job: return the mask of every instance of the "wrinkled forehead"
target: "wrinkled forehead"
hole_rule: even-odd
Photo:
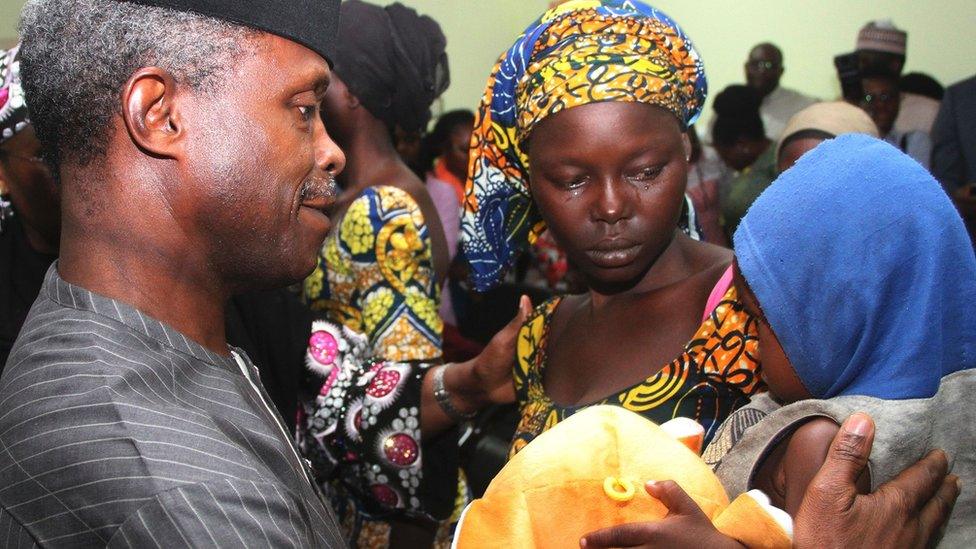
[[[251,52],[226,74],[227,82],[234,89],[260,89],[270,95],[277,95],[287,92],[291,94],[307,91],[312,91],[321,99],[330,85],[334,82],[334,76],[327,61],[318,53],[299,43],[276,35],[264,32],[256,32],[250,40],[252,44]]]

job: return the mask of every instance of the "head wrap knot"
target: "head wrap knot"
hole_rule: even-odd
[[[502,55],[493,70],[475,123],[462,223],[462,240],[476,288],[486,289],[499,282],[519,251],[545,230],[528,191],[528,158],[523,149],[534,128],[545,118],[566,109],[596,102],[617,101],[651,104],[672,112],[683,128],[695,122],[705,101],[707,87],[702,60],[688,38],[673,20],[656,9],[635,0],[572,0],[550,10],[525,30],[512,47]]]
[[[335,72],[370,113],[391,128],[398,126],[408,132],[425,129],[431,117],[430,106],[447,88],[450,81],[446,50],[446,38],[437,22],[399,3],[383,7],[356,0],[346,0],[341,5],[341,18]]]

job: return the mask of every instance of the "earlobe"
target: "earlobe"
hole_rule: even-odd
[[[167,158],[179,157],[183,134],[176,97],[176,84],[171,74],[166,70],[156,67],[144,67],[135,72],[127,82],[123,90],[123,116],[127,131],[133,143],[150,155]]]

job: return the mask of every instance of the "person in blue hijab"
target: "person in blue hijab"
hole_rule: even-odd
[[[963,223],[948,197],[924,167],[880,140],[853,134],[825,142],[787,171],[751,207],[734,237],[739,272],[761,306],[762,313],[790,361],[803,390],[816,399],[842,395],[863,395],[886,399],[924,398],[934,395],[943,376],[976,365],[976,260]],[[771,369],[760,332],[764,368]]]
[[[731,497],[757,487],[770,496],[772,503],[794,514],[844,418],[856,411],[869,412],[878,427],[868,467],[857,485],[863,494],[873,490],[937,447],[946,451],[954,472],[966,486],[976,482],[976,462],[971,451],[976,443],[976,425],[969,402],[976,388],[976,259],[961,218],[938,183],[922,166],[887,143],[862,134],[848,134],[821,143],[778,178],[751,206],[734,235],[736,258],[734,280],[745,309],[757,318],[759,349],[769,390],[732,415],[721,427],[702,457],[714,467]],[[963,489],[942,543],[952,546],[976,546],[976,493]]]

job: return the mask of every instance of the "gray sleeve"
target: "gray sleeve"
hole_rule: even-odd
[[[929,169],[932,152],[932,143],[928,134],[924,132],[913,132],[908,135],[907,142],[906,153],[927,169]]]
[[[0,509],[0,547],[7,549],[24,549],[41,547],[36,542],[33,536],[11,515],[4,509]]]
[[[943,99],[931,132],[932,143],[931,166],[931,172],[947,191],[951,192],[965,185],[964,176],[964,170],[958,135],[952,89],[950,88]]]
[[[313,531],[306,509],[280,487],[266,483],[221,480],[212,482],[192,484],[173,489],[158,495],[134,513],[120,526],[107,545],[112,548],[229,547],[265,547],[272,548],[295,547],[328,547],[322,534]]]

